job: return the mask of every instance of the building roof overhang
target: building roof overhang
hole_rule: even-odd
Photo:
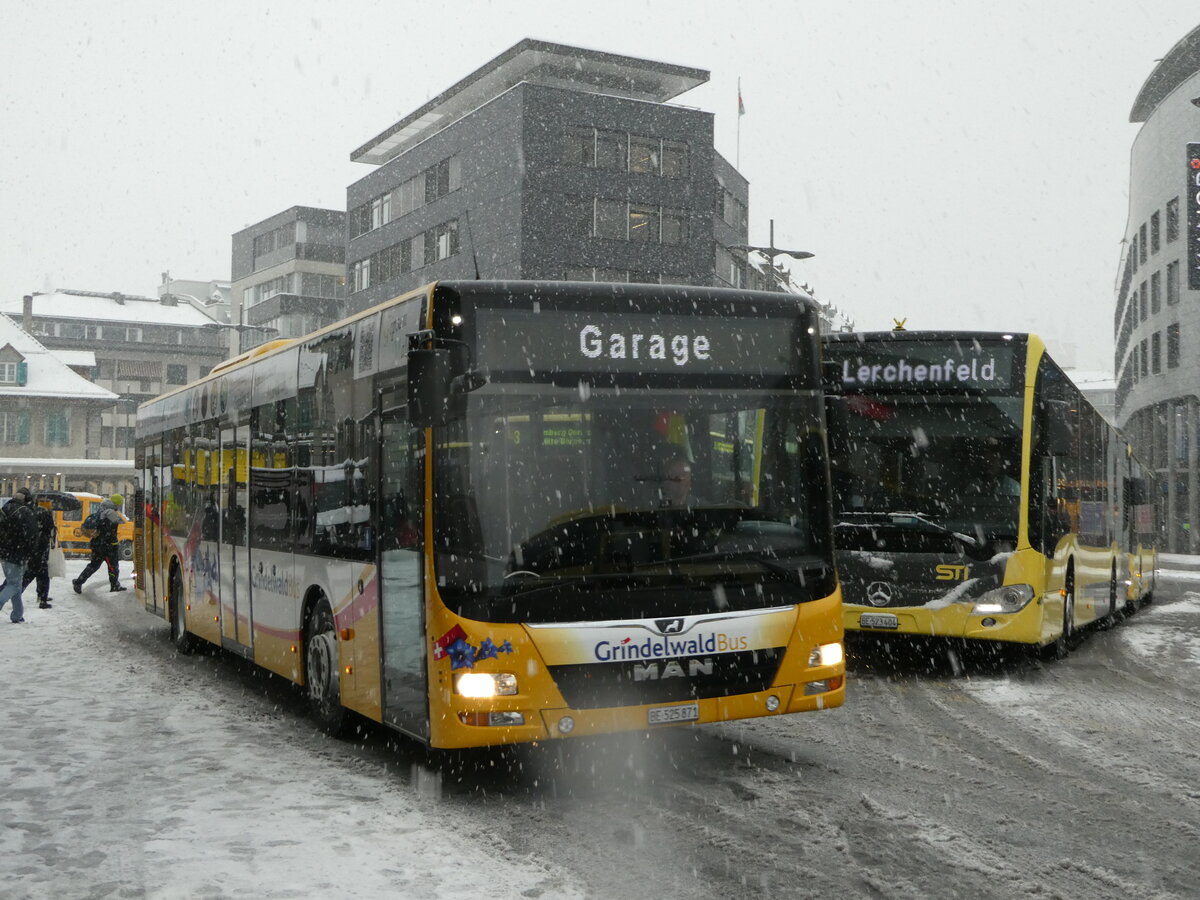
[[[662,103],[708,81],[709,71],[542,41],[528,38],[519,42],[352,152],[351,161],[379,165],[387,162],[435,132],[444,128],[522,81]]]
[[[1141,87],[1130,114],[1130,123],[1144,123],[1163,100],[1188,78],[1200,71],[1200,25],[1182,39],[1162,58]]]

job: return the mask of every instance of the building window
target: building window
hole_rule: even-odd
[[[1139,346],[1134,343],[1130,356],[1129,368],[1132,375],[1133,382],[1136,383],[1139,379]]]
[[[1161,374],[1161,332],[1156,332],[1151,335],[1151,373],[1156,374]]]
[[[658,243],[660,239],[659,230],[659,214],[658,207],[638,204],[630,204],[629,213],[628,236],[631,241]]]
[[[660,171],[660,141],[655,138],[651,138],[634,135],[629,136],[629,171],[634,173],[653,174],[657,175]]]
[[[628,216],[626,201],[608,200],[596,198],[595,202],[594,211],[593,236],[599,238],[624,240],[627,236],[627,228]]]
[[[1136,273],[1138,269],[1138,241],[1136,231],[1130,243],[1129,262],[1130,271]]]
[[[1177,260],[1168,264],[1167,269],[1167,303],[1169,306],[1178,304],[1180,300],[1180,262]]]
[[[1179,238],[1179,198],[1177,197],[1167,202],[1166,210],[1166,242],[1169,243],[1173,242]]]
[[[1151,314],[1158,314],[1161,310],[1161,271],[1157,271],[1152,274],[1150,282],[1151,288]]]
[[[0,362],[0,383],[7,384],[18,384],[18,362]]]
[[[591,167],[595,167],[595,132],[593,128],[570,127],[564,130],[560,159],[564,164]]]
[[[1140,226],[1138,235],[1139,239],[1138,248],[1139,263],[1143,264],[1147,261],[1148,253],[1147,224],[1144,223]]]
[[[1140,316],[1140,321],[1144,321],[1148,318],[1149,296],[1147,281],[1142,281],[1139,290]]]
[[[186,364],[172,364],[168,363],[166,369],[166,380],[168,384],[175,385],[187,384],[187,368]]]
[[[715,274],[718,280],[733,287],[741,287],[743,279],[743,263],[724,247],[717,244],[715,254]]]
[[[291,222],[256,237],[253,242],[253,251],[256,258],[286,246],[296,243],[296,222]]]
[[[623,171],[627,170],[628,148],[628,136],[623,132],[612,132],[597,130],[596,135],[596,167],[601,169]]]
[[[1178,368],[1180,360],[1180,323],[1175,323],[1168,326],[1167,331],[1167,365],[1168,369]]]
[[[748,218],[746,205],[731,193],[722,187],[718,187],[717,202],[717,213],[725,223],[744,232],[748,227]]]
[[[53,410],[46,413],[45,444],[49,446],[66,446],[70,444],[70,424],[67,410]]]
[[[0,443],[11,445],[27,445],[30,441],[30,413],[26,411],[2,411],[0,415]]]
[[[1151,216],[1150,225],[1150,249],[1152,254],[1157,254],[1161,247],[1161,219],[1159,211],[1155,211]]]
[[[680,178],[685,178],[689,175],[688,154],[688,147],[686,143],[676,141],[664,140],[662,144],[662,173],[663,177]]]
[[[461,184],[461,159],[457,154],[442,160],[407,180],[395,188],[370,199],[349,212],[349,231],[351,240],[389,223],[460,188]]]
[[[1149,363],[1148,342],[1144,338],[1140,343],[1139,355],[1140,369],[1142,377],[1148,377],[1149,373]]]
[[[686,211],[679,209],[663,208],[661,218],[661,243],[670,245],[681,246],[687,244],[687,218]]]

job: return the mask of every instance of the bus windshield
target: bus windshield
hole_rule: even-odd
[[[984,548],[993,541],[1016,541],[1020,508],[1020,478],[1022,401],[1021,397],[935,394],[909,395],[896,393],[885,395],[854,394],[829,399],[832,476],[839,549],[852,550],[945,550],[955,541]]]
[[[466,416],[445,429],[436,446],[434,540],[438,583],[443,599],[463,615],[494,621],[570,621],[684,614],[785,605],[826,595],[833,589],[824,441],[816,392],[745,390],[628,390],[540,385],[495,385],[469,396]]]

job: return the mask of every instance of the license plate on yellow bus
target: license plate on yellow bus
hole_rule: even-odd
[[[648,724],[652,725],[696,721],[699,717],[699,710],[698,703],[687,704],[665,707],[657,707],[648,709]]]
[[[898,617],[892,614],[876,613],[862,613],[859,619],[859,627],[866,628],[898,629]]]

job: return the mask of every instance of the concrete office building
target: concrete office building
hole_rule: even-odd
[[[342,211],[295,206],[233,234],[232,241],[231,328],[228,333],[230,354],[251,348],[269,339],[299,337],[338,319],[346,293],[345,248],[345,215]]]
[[[1155,67],[1137,95],[1129,120],[1143,124],[1132,146],[1128,221],[1119,273],[1115,322],[1116,420],[1140,457],[1159,474],[1166,550],[1200,553],[1200,490],[1197,452],[1200,434],[1200,174],[1200,31],[1198,27],[1173,47]]]
[[[347,312],[355,312],[432,280],[460,278],[590,280],[739,285],[747,279],[746,252],[730,249],[747,243],[748,183],[713,147],[713,113],[667,102],[709,79],[704,70],[527,39],[513,46],[354,151],[350,159],[376,168],[347,189]]]

